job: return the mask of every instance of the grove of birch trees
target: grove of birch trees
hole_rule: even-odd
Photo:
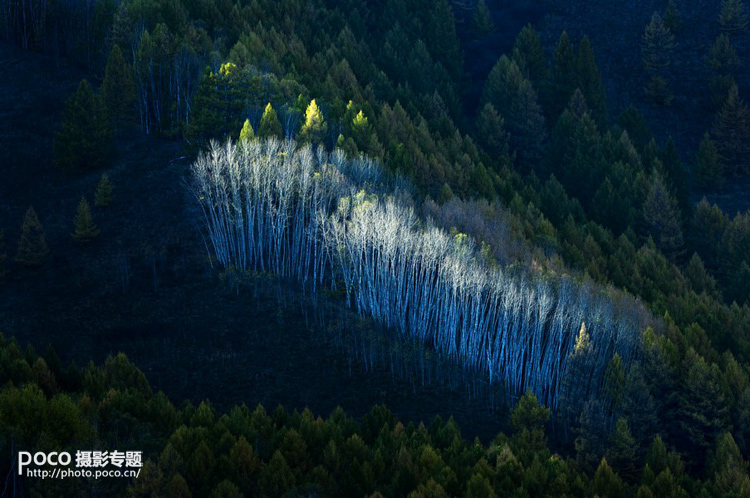
[[[207,246],[212,262],[220,266],[272,273],[318,288],[323,285],[345,292],[347,303],[361,313],[400,333],[404,339],[417,341],[503,385],[513,397],[530,388],[542,402],[557,410],[565,400],[584,400],[601,392],[608,363],[616,353],[626,365],[638,356],[641,333],[648,324],[650,315],[640,303],[625,295],[567,276],[547,275],[514,267],[501,267],[488,263],[474,246],[473,240],[462,234],[453,235],[416,216],[412,208],[391,194],[373,194],[379,173],[379,164],[367,158],[347,159],[339,149],[330,154],[291,142],[268,139],[214,144],[193,163],[194,188],[204,213]]]

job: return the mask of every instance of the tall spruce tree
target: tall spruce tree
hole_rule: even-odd
[[[74,231],[71,236],[82,245],[90,242],[99,235],[100,231],[94,222],[92,216],[90,206],[86,198],[82,196],[77,208],[77,211],[74,223]]]
[[[495,27],[491,14],[484,0],[479,0],[474,10],[473,21],[474,28],[480,36],[485,36],[491,32],[494,31]]]
[[[728,35],[738,35],[743,33],[747,30],[748,19],[744,9],[744,5],[742,0],[722,0],[721,9],[718,18],[719,25],[722,32]]]
[[[737,86],[733,85],[722,108],[717,115],[713,130],[713,136],[720,155],[724,161],[726,174],[731,175],[750,173],[750,111],[739,95]]]
[[[31,206],[25,214],[21,229],[21,236],[18,245],[15,261],[27,267],[37,267],[43,265],[49,253],[49,249],[46,242],[44,231],[37,214]]]
[[[695,160],[696,164],[695,177],[696,184],[698,188],[705,191],[709,190],[716,189],[722,186],[724,180],[723,175],[723,165],[716,145],[713,141],[708,133],[705,133],[699,145]]]
[[[681,215],[676,200],[671,196],[660,175],[654,171],[652,175],[651,187],[643,205],[643,218],[646,224],[647,233],[652,237],[657,247],[673,261],[679,256],[683,248],[683,237],[681,225]]]
[[[134,118],[136,94],[132,68],[126,63],[119,46],[115,44],[110,52],[101,89],[101,96],[107,111],[113,131],[117,135],[121,130],[122,126],[129,122]]]
[[[57,134],[55,139],[54,148],[56,162],[63,167],[73,170],[85,170],[98,168],[107,160],[111,152],[112,144],[111,129],[108,122],[106,109],[100,98],[95,95],[88,81],[82,80],[73,96],[68,100],[65,106],[61,130]]]
[[[283,138],[283,132],[282,125],[277,115],[270,102],[266,106],[262,116],[258,130],[258,136],[264,138],[274,136],[278,138]]]
[[[671,63],[671,56],[675,46],[674,35],[664,23],[660,15],[655,12],[646,26],[642,37],[641,52],[643,65],[650,77],[645,89],[647,95],[656,105],[669,105],[673,97],[666,78],[666,70]]]

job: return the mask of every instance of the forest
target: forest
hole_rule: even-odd
[[[0,186],[0,435],[2,496],[574,496],[750,496],[750,107],[744,102],[750,85],[750,12],[743,1],[615,0],[598,9],[585,1],[401,0],[370,2],[303,0],[0,0],[0,59],[10,70],[0,91],[4,180]],[[258,295],[258,279],[271,279],[364,320],[372,334],[393,334],[400,343],[466,372],[467,378],[502,392],[492,440],[480,440],[469,416],[460,429],[450,410],[429,419],[424,405],[394,412],[387,394],[378,402],[347,405],[332,393],[329,418],[318,417],[308,396],[285,383],[275,412],[265,412],[260,398],[295,359],[288,329],[312,327],[275,315],[280,356],[276,365],[239,370],[257,387],[233,391],[231,382],[211,376],[200,393],[183,389],[150,360],[139,363],[138,342],[239,337],[258,320],[244,295]],[[145,465],[137,479],[43,481],[14,475],[17,451],[74,451],[82,446],[143,449]],[[213,361],[211,341],[173,354],[197,365]],[[265,346],[269,339],[242,335]]]

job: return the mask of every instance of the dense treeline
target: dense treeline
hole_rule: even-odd
[[[488,444],[464,439],[456,422],[437,417],[428,424],[404,424],[384,406],[376,406],[358,422],[338,408],[325,419],[306,410],[289,412],[280,407],[269,413],[259,404],[254,410],[242,404],[221,415],[206,402],[175,407],[162,392],[154,393],[144,375],[121,354],[107,359],[102,366],[64,367],[52,348],[41,356],[0,335],[0,417],[3,421],[0,437],[5,492],[17,496],[96,496],[102,494],[132,496],[199,496],[222,497],[303,495],[310,496],[613,496],[746,496],[750,492],[747,465],[731,435],[724,432],[711,449],[705,477],[690,478],[679,455],[669,450],[658,435],[651,442],[643,460],[634,458],[633,441],[625,423],[618,422],[617,438],[605,457],[598,460],[594,474],[583,473],[578,462],[550,452],[547,443],[548,412],[532,394],[525,394],[507,416],[513,433],[499,435]],[[15,474],[16,451],[70,451],[98,447],[144,452],[140,479],[19,479]]]

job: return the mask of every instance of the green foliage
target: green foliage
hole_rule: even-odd
[[[740,61],[735,49],[731,43],[730,38],[725,34],[720,34],[716,39],[714,43],[711,47],[706,57],[706,62],[712,70],[720,74],[732,74],[734,70],[740,66]]]
[[[249,141],[255,138],[255,134],[251,125],[248,118],[246,119],[240,132],[239,137],[239,142]]]
[[[671,54],[675,46],[674,35],[664,23],[661,17],[658,13],[654,13],[646,27],[643,34],[641,47],[642,61],[645,69],[652,74],[658,74],[671,64]]]
[[[97,207],[107,207],[112,203],[113,187],[108,175],[104,173],[97,184],[94,197],[94,205]]]
[[[712,133],[721,158],[725,161],[725,169],[727,174],[732,175],[750,172],[750,110],[739,96],[738,87],[734,85],[730,88],[728,96],[722,108],[717,115]]]
[[[103,165],[110,156],[112,145],[112,138],[105,107],[100,98],[96,96],[86,80],[82,80],[73,96],[66,102],[61,129],[56,135],[54,144],[55,160],[60,166],[72,170],[82,170],[95,169]]]
[[[502,55],[491,71],[484,88],[483,99],[485,103],[491,104],[504,119],[511,136],[511,144],[514,150],[522,164],[530,165],[536,163],[542,156],[544,143],[546,136],[544,121],[541,108],[537,101],[537,95],[531,84],[523,75],[515,62]]]
[[[109,56],[101,89],[101,96],[115,134],[118,134],[122,127],[134,119],[134,115],[136,99],[136,89],[132,69],[125,60],[119,46],[114,44]]]
[[[43,228],[33,207],[30,207],[25,214],[21,229],[21,236],[18,245],[15,261],[27,267],[37,267],[43,265],[49,253],[49,249],[46,242]]]
[[[696,166],[695,177],[698,187],[703,190],[711,190],[719,188],[724,183],[723,172],[723,165],[716,145],[708,133],[705,133],[699,145],[696,155]]]
[[[484,0],[479,0],[474,8],[473,21],[474,28],[480,36],[485,36],[495,30],[495,26],[491,14]]]
[[[531,82],[535,89],[541,91],[548,78],[546,56],[543,49],[541,40],[538,34],[531,24],[527,24],[519,33],[515,40],[512,55],[513,59],[524,74]]]
[[[327,124],[324,119],[321,111],[317,104],[315,99],[312,99],[305,112],[305,120],[300,132],[300,139],[304,141],[309,141],[315,144],[321,143],[324,139],[328,128]]]
[[[724,34],[732,35],[736,35],[746,32],[748,21],[742,0],[722,0],[720,12],[718,18],[720,28]]]
[[[89,243],[99,235],[100,231],[99,229],[93,221],[90,206],[86,198],[82,196],[77,208],[77,211],[74,224],[74,231],[71,236],[78,242],[82,244]]]
[[[683,247],[683,238],[680,213],[676,201],[667,190],[659,174],[654,174],[648,195],[643,204],[643,218],[645,222],[647,234],[653,238],[657,246],[664,254],[673,259],[679,255]]]
[[[264,138],[274,136],[278,138],[283,138],[283,131],[281,123],[278,118],[276,112],[269,102],[266,106],[261,119],[258,131],[258,136]]]

